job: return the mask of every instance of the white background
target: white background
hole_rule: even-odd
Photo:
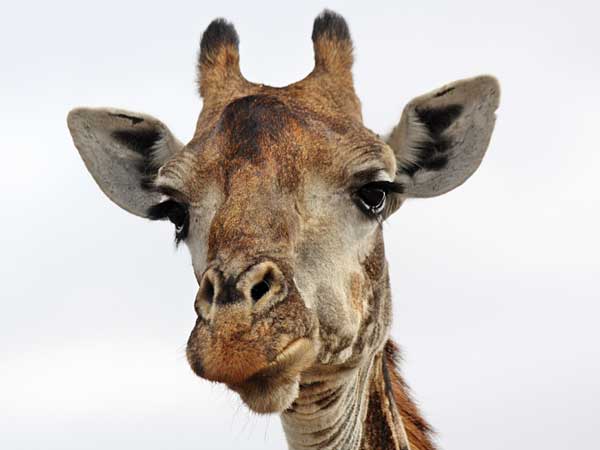
[[[312,69],[311,31],[313,18],[326,6],[343,13],[350,25],[356,48],[355,78],[367,126],[382,134],[394,126],[406,101],[450,81],[483,73],[497,75],[504,93],[490,150],[480,169],[464,186],[440,198],[409,202],[384,226],[394,294],[394,338],[404,347],[404,373],[444,449],[476,450],[597,448],[600,427],[599,282],[600,226],[600,54],[599,9],[590,2],[466,1],[320,2],[115,2],[20,2],[3,5],[0,21],[0,148],[2,152],[0,246],[0,449],[269,449],[286,448],[278,418],[252,415],[234,394],[196,378],[187,367],[183,348],[195,318],[192,305],[196,287],[187,250],[173,251],[171,224],[146,222],[124,212],[105,198],[85,169],[71,141],[65,120],[68,109],[78,105],[123,107],[160,116],[184,142],[191,137],[201,102],[195,91],[195,62],[200,34],[212,19],[222,15],[235,23],[241,38],[241,66],[247,79],[279,86],[298,80]]]

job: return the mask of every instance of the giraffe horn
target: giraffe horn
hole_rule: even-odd
[[[335,76],[345,78],[351,75],[351,71],[353,63],[353,46],[348,25],[342,16],[330,10],[324,10],[315,20],[313,25],[312,38],[315,56],[315,72],[325,72]]]
[[[201,97],[207,100],[221,96],[225,96],[232,93],[243,85],[248,83],[241,74],[239,63],[239,37],[233,25],[221,17],[212,21],[202,35],[198,63],[198,84]]]

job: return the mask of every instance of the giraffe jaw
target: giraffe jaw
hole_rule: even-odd
[[[265,368],[241,383],[235,384],[228,384],[229,388],[237,392],[249,408],[257,413],[265,414],[282,412],[287,409],[298,396],[299,392],[300,374],[314,363],[317,354],[317,350],[313,341],[307,338],[298,338],[290,344]]]

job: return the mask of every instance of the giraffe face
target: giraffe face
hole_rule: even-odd
[[[499,90],[493,77],[480,77],[454,83],[415,99],[407,106],[397,127],[385,141],[363,126],[359,102],[352,85],[352,45],[346,23],[336,14],[327,12],[318,17],[314,25],[315,70],[305,79],[281,89],[247,82],[239,71],[238,39],[233,27],[220,19],[212,23],[203,35],[199,60],[199,86],[204,102],[193,139],[183,146],[162,122],[150,116],[121,110],[78,108],[69,113],[68,122],[76,146],[99,187],[117,204],[132,213],[150,219],[169,219],[176,227],[176,239],[189,247],[198,288],[194,301],[197,319],[188,341],[187,356],[191,367],[201,378],[224,383],[239,394],[254,412],[279,412],[287,409],[298,395],[299,386],[332,371],[353,369],[383,347],[389,330],[391,309],[381,224],[408,197],[427,197],[441,194],[461,184],[474,172],[483,157],[493,128]]]
[[[384,274],[380,223],[394,200],[395,157],[392,149],[353,118],[341,112],[321,114],[292,92],[262,87],[254,93],[230,101],[200,124],[195,138],[161,168],[153,186],[166,196],[153,210],[160,217],[184,217],[179,237],[189,247],[199,287],[195,302],[198,319],[188,343],[187,356],[193,370],[203,378],[229,384],[256,412],[281,411],[295,398],[301,373],[316,365],[358,362],[367,338],[363,319],[381,309],[372,302]],[[371,345],[380,345],[386,326],[378,328],[379,336]]]

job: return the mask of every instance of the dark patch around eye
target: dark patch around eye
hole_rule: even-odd
[[[383,181],[374,181],[363,186],[355,193],[356,203],[357,205],[364,213],[380,222],[388,204],[388,196],[391,194],[400,194],[404,192],[404,185],[395,182]]]
[[[367,205],[371,206],[376,207],[381,204],[382,204],[385,199],[386,193],[381,189],[372,188],[368,189],[362,190],[360,194],[361,198]]]
[[[176,227],[175,239],[177,244],[186,238],[189,230],[189,215],[187,206],[174,200],[168,200],[152,206],[147,210],[147,217],[151,220],[162,220],[169,219]]]
[[[172,200],[168,200],[152,206],[147,210],[147,215],[150,220],[163,220],[168,218],[168,211],[176,205],[176,202]]]
[[[183,228],[187,219],[187,211],[185,207],[181,206],[172,208],[168,211],[167,215],[169,220],[179,229]]]

